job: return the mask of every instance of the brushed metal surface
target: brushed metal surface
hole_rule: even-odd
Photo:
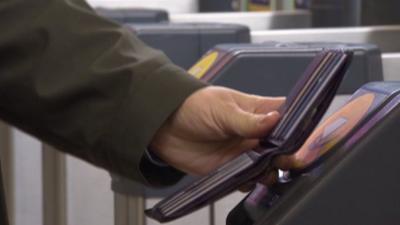
[[[67,225],[85,224],[86,225],[109,225],[114,223],[114,198],[110,186],[111,179],[109,173],[102,169],[100,169],[86,162],[71,156],[66,156],[66,197],[68,201],[66,205],[67,215]]]
[[[400,25],[395,25],[391,26],[383,26],[361,27],[336,28],[308,29],[295,29],[263,31],[251,31],[251,38],[253,43],[261,43],[267,41],[294,42],[316,42],[320,41],[356,43],[370,43],[378,45],[382,52],[400,52],[400,29]]]
[[[174,14],[170,15],[171,22],[180,23],[196,23],[203,22],[216,23],[214,22],[223,23],[232,23],[246,25],[252,30],[256,31],[257,30],[282,29],[297,28],[306,28],[311,26],[311,16],[309,12],[301,10],[294,11],[288,11],[266,12],[236,12],[214,13],[202,13],[180,14]]]
[[[11,211],[13,220],[13,224],[17,225],[36,224],[43,224],[42,208],[43,204],[42,167],[42,154],[41,143],[36,139],[14,128],[11,131],[11,148],[13,152],[13,156],[12,168],[13,172],[14,202],[14,206]]]
[[[388,53],[382,55],[382,59],[383,69],[384,79],[390,81],[396,81],[400,80],[400,53]]]
[[[43,144],[42,150],[43,150],[42,158],[43,164],[42,170],[43,182],[43,224],[46,225],[67,225],[66,218],[66,203],[67,199],[66,194],[66,189],[65,168],[65,158],[63,154],[49,145]]]

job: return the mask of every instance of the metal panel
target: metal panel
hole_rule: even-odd
[[[400,52],[400,30],[400,26],[378,26],[374,27],[363,27],[341,28],[313,29],[282,30],[262,31],[253,31],[251,34],[252,38],[252,42],[257,43],[268,41],[295,42],[304,41],[314,42],[323,41],[337,42],[358,43],[370,43],[378,45],[382,52]]]
[[[11,147],[11,127],[4,123],[0,121],[0,156],[3,184],[5,198],[7,209],[8,216],[10,224],[15,224],[13,223],[14,211],[14,190],[13,159],[14,155]]]
[[[238,12],[218,13],[174,14],[170,15],[171,22],[181,23],[192,22],[202,22],[235,23],[244,25],[248,26],[252,30],[284,29],[293,28],[306,28],[311,26],[311,16],[309,12],[301,10],[295,11],[266,12]]]
[[[13,225],[38,224],[43,224],[42,208],[43,204],[42,179],[41,156],[41,145],[39,141],[23,132],[12,127],[3,122],[0,122],[0,152],[1,156],[7,205],[9,221]]]
[[[42,170],[41,163],[42,159],[41,150],[41,145],[39,141],[16,129],[11,129],[11,147],[14,155],[12,164],[14,175],[13,179],[14,181],[13,185],[15,194],[14,197],[13,222],[15,225],[38,224],[43,224],[42,211],[43,200],[42,183]]]
[[[250,42],[250,30],[246,26],[235,24],[207,23],[155,23],[151,24],[133,24],[129,26],[143,42],[152,47],[162,51],[177,65],[185,69],[188,69],[201,58],[201,56],[211,48],[218,44],[227,43],[246,43]]]
[[[228,214],[247,194],[248,193],[243,193],[238,191],[231,194],[216,202],[215,201],[214,208],[214,216],[213,220],[215,225],[224,225]]]
[[[8,215],[6,206],[5,191],[3,183],[3,179],[1,165],[0,167],[0,223],[3,225],[9,225]]]
[[[44,145],[43,150],[43,189],[44,197],[43,201],[44,205],[43,212],[45,225],[54,225],[52,224],[63,225],[87,224],[106,225],[113,224],[114,218],[114,212],[113,193],[110,188],[110,177],[108,173],[72,156],[68,156],[49,146]]]
[[[67,225],[85,224],[86,225],[109,225],[114,223],[114,205],[113,192],[111,191],[110,184],[111,181],[110,176],[105,170],[97,168],[90,164],[81,160],[71,156],[66,156],[66,169],[65,179],[67,180],[65,193],[67,201],[66,207],[67,213]]]
[[[43,197],[43,224],[46,225],[66,225],[66,201],[67,201],[65,193],[66,184],[65,175],[65,159],[64,155],[59,152],[55,149],[50,146],[44,144],[42,157],[43,163]]]
[[[390,53],[386,54],[383,54],[382,57],[383,68],[384,80],[389,80],[387,81],[394,80],[400,80],[400,53]]]
[[[115,220],[114,225],[145,225],[145,217],[144,213],[145,207],[145,200],[144,195],[133,196],[129,197],[116,193],[114,197],[115,199]]]

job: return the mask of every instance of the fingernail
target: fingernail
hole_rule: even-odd
[[[273,111],[268,113],[264,116],[263,117],[262,121],[261,119],[261,124],[259,124],[263,126],[267,125],[270,125],[272,121],[273,122],[274,122],[279,119],[280,113],[276,111]]]
[[[273,111],[266,114],[268,115],[265,116],[270,117],[276,117],[280,116],[280,113],[277,111]]]

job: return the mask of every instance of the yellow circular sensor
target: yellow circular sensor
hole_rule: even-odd
[[[205,75],[215,62],[218,57],[218,52],[214,51],[212,52],[211,52],[202,58],[201,60],[188,70],[189,73],[199,79],[200,79]]]

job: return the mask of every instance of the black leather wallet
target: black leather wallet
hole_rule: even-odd
[[[281,118],[271,134],[261,140],[259,149],[246,152],[190,185],[156,204],[152,209],[146,210],[146,215],[161,222],[167,222],[186,215],[204,206],[225,196],[246,183],[257,180],[262,175],[271,167],[271,160],[276,156],[282,154],[287,154],[297,151],[319,122],[333,99],[352,57],[352,52],[339,49],[327,49],[320,52],[311,62],[302,76],[291,91],[286,102],[280,110]]]

